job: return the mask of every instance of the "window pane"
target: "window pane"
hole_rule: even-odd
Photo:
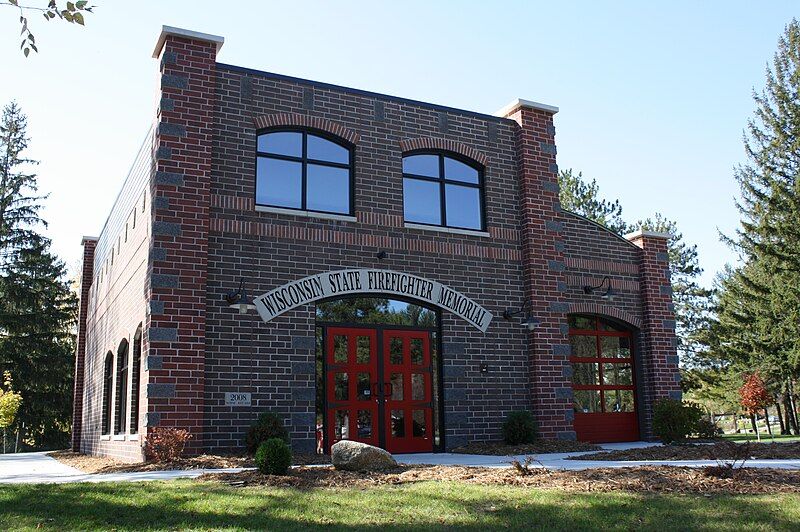
[[[302,165],[298,162],[286,161],[268,158],[258,157],[257,166],[256,204],[295,208],[301,208],[302,180]]]
[[[454,180],[477,184],[479,183],[479,174],[478,170],[460,161],[445,157],[444,160],[444,164],[445,178],[449,180]]]
[[[361,401],[365,400],[369,400],[371,397],[371,388],[370,373],[358,373],[357,384],[357,399]]]
[[[425,437],[427,432],[426,427],[426,418],[424,410],[412,410],[412,437]]]
[[[298,157],[302,157],[302,134],[298,132],[276,132],[260,135],[258,138],[258,151],[268,153],[275,154]]]
[[[349,439],[349,415],[347,410],[338,410],[335,412],[334,429],[334,439],[338,440]]]
[[[334,162],[344,164],[349,164],[349,150],[342,146],[326,139],[312,135],[307,135],[307,157],[311,159]]]
[[[634,398],[633,391],[629,390],[606,390],[604,393],[605,412],[634,412]]]
[[[441,223],[440,192],[438,183],[406,178],[404,180],[404,216],[406,221],[440,225]]]
[[[370,438],[372,435],[372,415],[371,411],[367,410],[358,410],[357,419],[357,432],[359,438]]]
[[[439,155],[426,154],[424,155],[416,155],[408,156],[403,158],[403,173],[419,175],[437,178],[440,177],[439,172]]]
[[[358,336],[357,343],[356,362],[359,364],[369,364],[371,356],[370,340],[370,336]]]
[[[401,373],[392,373],[390,382],[391,400],[402,401],[404,396],[404,390],[403,386],[404,382],[404,375]]]
[[[340,401],[344,401],[348,400],[349,396],[349,382],[347,373],[335,373],[334,378],[334,393],[335,399]]]
[[[628,337],[607,337],[601,337],[601,343],[602,357],[607,358],[628,358],[631,356],[630,349],[630,342]]]
[[[573,373],[573,383],[580,385],[599,385],[598,365],[594,363],[572,363]]]
[[[600,320],[600,329],[606,331],[611,331],[622,332],[625,330],[620,327],[614,325],[610,323],[603,320]]]
[[[411,389],[412,400],[419,401],[425,400],[425,379],[423,374],[415,373],[411,375]]]
[[[573,394],[574,398],[574,411],[581,413],[589,413],[600,412],[600,393],[596,390],[574,390]]]
[[[632,369],[629,363],[607,363],[603,365],[603,384],[608,385],[619,385],[628,386],[633,384],[632,375]]]
[[[307,209],[321,211],[341,213],[350,213],[350,182],[348,169],[338,168],[311,164],[307,164]]]
[[[569,338],[572,349],[572,357],[597,358],[596,337],[594,336],[584,336],[574,335]]]
[[[334,363],[348,363],[348,337],[343,335],[334,335]]]
[[[482,229],[480,197],[480,190],[477,188],[446,184],[445,189],[447,226],[474,229]]]
[[[410,341],[410,347],[411,363],[414,365],[423,365],[423,340],[420,338],[412,338]]]
[[[390,341],[390,363],[395,365],[399,365],[403,363],[403,342],[402,338],[396,337],[392,337]]]
[[[587,330],[595,330],[595,318],[583,316],[569,316],[568,320],[570,328],[574,329]]]
[[[393,437],[405,437],[405,424],[404,416],[405,412],[402,410],[391,410],[391,432]]]

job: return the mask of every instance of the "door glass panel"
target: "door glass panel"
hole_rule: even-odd
[[[634,412],[634,396],[632,390],[605,390],[604,393],[605,412]]]
[[[602,357],[607,358],[630,358],[630,345],[629,338],[625,337],[613,337],[605,336],[600,338],[601,343]]]
[[[347,336],[339,335],[334,335],[334,363],[348,363],[348,340]]]
[[[427,432],[426,419],[425,410],[412,410],[412,425],[413,437],[425,437]]]
[[[422,365],[424,357],[423,356],[423,340],[420,338],[412,338],[410,341],[410,347],[411,363],[414,365]]]
[[[573,373],[573,383],[580,385],[599,385],[598,365],[594,363],[572,363]]]
[[[335,412],[334,423],[334,438],[338,440],[349,439],[349,415],[347,410],[338,410]]]
[[[403,343],[402,338],[392,337],[390,341],[390,363],[394,365],[399,365],[403,363]]]
[[[370,373],[363,372],[358,374],[357,387],[357,399],[362,401],[365,400],[369,400],[371,397],[371,390]]]
[[[403,391],[403,381],[404,381],[402,373],[392,373],[391,380],[391,400],[402,401],[404,396]]]
[[[344,401],[348,400],[349,393],[348,386],[348,373],[335,373],[334,378],[334,383],[335,399],[338,401]]]
[[[586,330],[595,330],[595,319],[593,318],[582,316],[570,316],[568,319],[569,327],[573,329]]]
[[[371,411],[367,410],[358,410],[357,425],[358,437],[362,439],[369,438],[372,436],[372,415]]]
[[[609,331],[622,332],[625,330],[612,324],[604,320],[600,320],[600,330]]]
[[[603,366],[603,385],[633,385],[632,374],[632,370],[630,364],[624,363],[605,363]]]
[[[370,336],[358,336],[357,343],[356,361],[360,364],[368,364],[370,361]]]
[[[570,342],[572,349],[572,357],[578,357],[593,358],[597,357],[596,336],[585,336],[575,335],[570,337]]]
[[[598,390],[574,390],[574,408],[576,412],[583,413],[589,413],[600,412],[600,395]]]
[[[425,382],[424,375],[419,373],[415,373],[411,375],[412,400],[420,401],[425,399]]]
[[[405,437],[404,410],[391,410],[391,435],[398,438]]]

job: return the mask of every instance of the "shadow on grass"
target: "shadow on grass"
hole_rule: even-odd
[[[387,528],[413,530],[447,527],[481,530],[491,527],[561,530],[605,529],[670,530],[703,529],[728,530],[752,529],[797,530],[800,525],[800,495],[732,496],[655,496],[626,493],[573,493],[560,491],[472,485],[450,482],[432,482],[365,489],[320,489],[305,491],[281,488],[233,488],[216,484],[187,481],[174,482],[0,486],[0,529],[37,528],[66,530],[79,529],[255,529],[286,530],[323,528]]]

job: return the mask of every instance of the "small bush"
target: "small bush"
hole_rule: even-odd
[[[502,431],[505,442],[510,445],[528,444],[534,442],[538,435],[538,430],[535,418],[531,412],[525,411],[514,411],[509,414],[503,425]]]
[[[177,460],[182,456],[185,446],[188,441],[192,436],[188,431],[169,427],[155,427],[147,437],[145,448],[146,456],[160,462],[167,462]]]
[[[279,475],[286,475],[292,461],[292,454],[288,445],[283,439],[277,438],[270,438],[259,446],[255,455],[255,462],[258,469],[262,474]]]
[[[696,433],[699,438],[706,439],[711,439],[716,438],[723,433],[722,429],[715,423],[706,418],[703,418],[697,421],[696,429]]]
[[[668,444],[682,441],[691,434],[697,433],[699,423],[703,416],[703,412],[700,407],[692,403],[686,403],[673,399],[663,398],[655,401],[653,413],[653,432],[663,443]]]
[[[250,453],[256,452],[260,445],[270,439],[275,438],[282,440],[288,444],[289,440],[288,433],[281,420],[276,414],[269,412],[263,412],[259,417],[255,424],[251,426],[246,435],[245,440],[246,447]]]

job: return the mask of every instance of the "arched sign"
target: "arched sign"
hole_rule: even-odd
[[[378,269],[354,269],[333,271],[314,275],[290,282],[255,298],[254,303],[260,315],[265,322],[299,306],[326,298],[356,294],[382,294],[403,296],[436,306],[455,314],[485,333],[493,315],[471,299],[440,283],[405,273]]]

